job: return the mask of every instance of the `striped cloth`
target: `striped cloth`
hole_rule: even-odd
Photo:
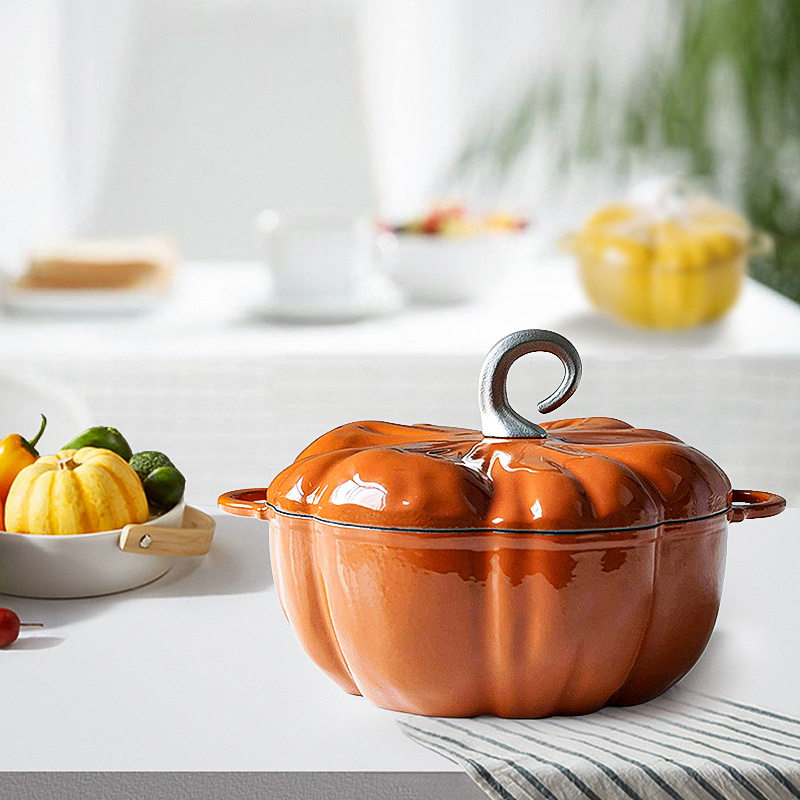
[[[752,706],[679,688],[645,705],[628,708],[607,708],[587,716],[524,720],[494,718],[451,719],[405,716],[398,722],[409,737],[460,765],[489,796],[498,800],[618,800],[777,800],[800,797],[800,720]]]

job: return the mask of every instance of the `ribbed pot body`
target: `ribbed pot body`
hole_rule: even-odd
[[[635,530],[572,534],[488,532],[410,532],[351,527],[270,512],[270,542],[274,579],[283,609],[307,655],[348,693],[361,694],[380,707],[426,715],[464,717],[486,714],[526,718],[590,713],[606,705],[629,705],[647,701],[669,688],[695,664],[709,640],[720,604],[728,523],[724,513],[706,519]]]

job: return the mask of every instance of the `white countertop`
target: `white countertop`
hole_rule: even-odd
[[[71,358],[104,357],[130,359],[250,357],[266,354],[358,355],[375,353],[483,356],[500,337],[516,329],[534,327],[554,329],[568,337],[584,356],[657,356],[677,353],[695,357],[783,353],[800,354],[800,306],[768,288],[748,278],[740,302],[724,320],[688,331],[668,332],[641,330],[620,324],[592,310],[579,284],[573,262],[567,257],[547,257],[531,263],[494,289],[480,304],[449,307],[410,306],[396,315],[344,324],[312,325],[283,324],[266,320],[259,311],[269,290],[265,270],[255,262],[190,263],[183,266],[173,296],[162,306],[143,316],[62,315],[54,317],[7,313],[0,316],[0,341],[7,352],[23,351],[27,357],[67,355]]]
[[[3,746],[0,750],[0,770],[223,770],[349,772],[455,772],[452,764],[407,739],[395,723],[396,715],[343,692],[304,656],[281,612],[270,575],[266,523],[216,514],[219,528],[209,556],[178,563],[168,575],[149,586],[119,595],[85,600],[49,601],[0,597],[0,604],[15,609],[24,620],[45,622],[45,629],[27,629],[15,644],[0,650],[0,668],[3,678]],[[748,521],[730,527],[726,581],[720,617],[708,649],[684,684],[800,716],[800,687],[796,678],[800,641],[792,618],[800,602],[800,547],[797,539],[800,509],[790,509],[774,519]]]

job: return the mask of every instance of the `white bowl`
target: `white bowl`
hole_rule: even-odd
[[[514,268],[530,258],[532,251],[532,238],[528,230],[516,232],[505,231],[462,236],[431,235],[408,233],[396,234],[397,245],[389,266],[393,276],[410,299],[430,303],[452,303],[467,302],[481,298],[505,279]]]
[[[128,590],[151,582],[165,574],[172,567],[172,557],[123,552],[118,545],[122,529],[94,533],[70,535],[41,535],[0,531],[0,593],[17,596],[39,598],[68,598],[98,596]],[[146,525],[168,527],[182,527],[185,503],[182,499],[179,504],[164,514],[147,521]]]

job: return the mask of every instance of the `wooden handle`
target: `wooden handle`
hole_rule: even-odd
[[[125,552],[163,556],[180,557],[205,555],[210,549],[215,529],[215,519],[196,508],[187,505],[184,514],[182,528],[161,527],[156,525],[131,524],[124,527],[119,540],[119,548]]]

